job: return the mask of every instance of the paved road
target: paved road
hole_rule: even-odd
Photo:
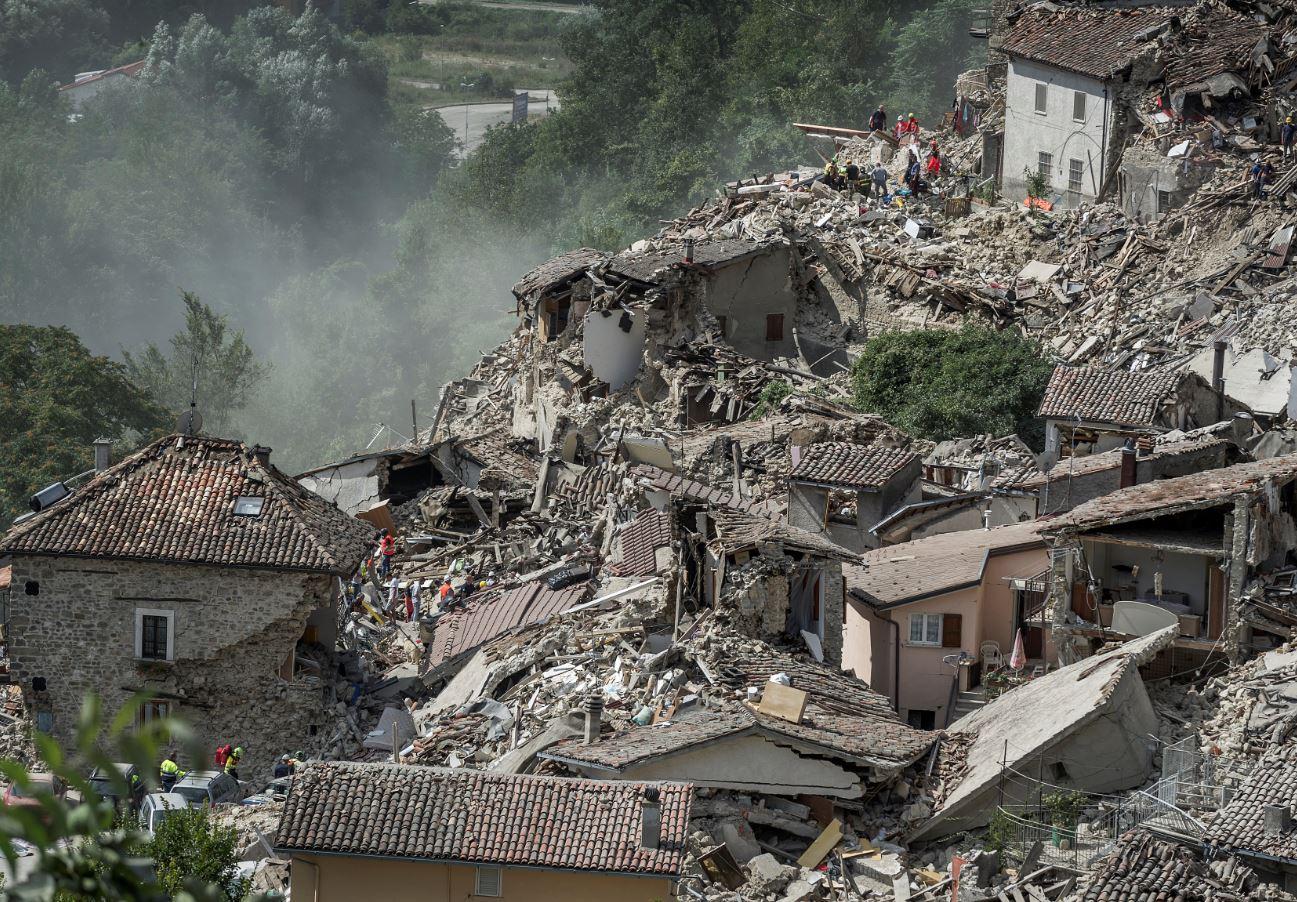
[[[512,111],[512,102],[489,102],[485,103],[461,104],[441,107],[435,110],[463,143],[467,132],[467,149],[470,153],[480,145],[488,128],[511,121]],[[532,116],[544,115],[546,107],[544,90],[539,91],[531,90],[529,101],[529,109]],[[550,91],[549,98],[549,109],[557,109],[559,105],[556,97]]]

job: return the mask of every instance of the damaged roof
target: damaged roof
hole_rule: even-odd
[[[277,850],[568,870],[670,876],[679,875],[684,859],[692,785],[672,782],[611,782],[390,764],[329,762],[309,764],[295,779],[284,805],[275,841]],[[646,849],[641,842],[642,798],[650,786],[660,791],[661,828],[659,849]]]
[[[1072,367],[1061,365],[1054,369],[1037,413],[1039,417],[1073,420],[1079,417],[1082,421],[1137,427],[1150,427],[1160,425],[1158,417],[1164,406],[1173,399],[1183,379],[1196,377],[1181,372],[1163,371],[1138,373],[1093,367]]]
[[[657,284],[662,272],[677,264],[684,266],[684,248],[683,243],[669,247],[645,253],[624,252],[611,259],[607,267],[609,273],[649,284]],[[735,263],[745,258],[762,254],[783,242],[762,242],[745,239],[722,239],[697,242],[694,248],[692,266],[701,270],[710,271]]]
[[[202,436],[172,435],[154,442],[101,473],[60,502],[11,529],[0,541],[0,554],[68,556],[318,572],[349,576],[372,548],[376,535],[373,526],[348,516],[271,465],[261,463],[243,442]],[[262,499],[257,513],[235,513],[239,498]]]
[[[918,759],[933,745],[935,734],[903,724],[885,697],[871,690],[867,684],[836,668],[795,657],[755,641],[707,650],[715,656],[709,661],[701,661],[702,651],[691,652],[714,683],[736,690],[764,686],[773,674],[786,673],[793,687],[809,693],[801,724],[763,713],[738,702],[715,708],[690,708],[665,725],[633,726],[589,744],[577,739],[560,742],[541,756],[615,771],[619,771],[733,735],[752,732],[805,742],[830,754],[886,770],[902,767]]]
[[[642,511],[622,529],[619,535],[619,546],[615,564],[616,574],[622,576],[636,575],[643,576],[655,574],[659,571],[657,549],[670,546],[672,540],[670,516],[650,508]]]
[[[1041,550],[1041,564],[1046,564],[1045,543],[1040,534],[1041,522],[1031,521],[990,529],[974,529],[939,534],[864,552],[861,563],[844,565],[843,574],[848,593],[873,607],[884,609],[979,585],[988,561],[992,556],[1036,548]]]
[[[1231,503],[1236,497],[1260,492],[1268,481],[1285,483],[1297,478],[1297,454],[1199,472],[1195,474],[1135,485],[1089,501],[1045,524],[1043,531],[1051,535],[1064,530],[1078,530],[1142,519],[1163,514],[1169,511],[1218,506]]]
[[[1255,872],[1237,860],[1226,858],[1219,863],[1226,867],[1210,867],[1202,847],[1158,838],[1146,830],[1132,830],[1121,837],[1113,851],[1098,862],[1093,873],[1084,878],[1073,899],[1077,902],[1113,902],[1117,900],[1162,899],[1195,902],[1244,896],[1257,882]]]
[[[897,474],[918,457],[907,449],[875,444],[864,445],[847,442],[822,442],[813,444],[803,451],[800,461],[793,471],[790,478],[796,481],[854,488],[881,489]]]
[[[1136,9],[1034,9],[1021,13],[1005,36],[999,49],[1008,56],[1034,61],[1056,68],[1106,80],[1129,65],[1141,51],[1154,45],[1140,38],[1165,26],[1184,10],[1180,8],[1145,7]]]
[[[550,589],[541,578],[507,589],[494,589],[472,595],[465,604],[444,613],[435,621],[432,639],[427,643],[426,664],[429,669],[440,666],[517,627],[541,622],[574,606],[583,600],[589,585],[583,582],[561,589]]]
[[[1227,72],[1237,72],[1246,82],[1253,50],[1266,37],[1268,30],[1266,24],[1221,7],[1205,6],[1198,11],[1200,17],[1191,22],[1177,35],[1166,62],[1166,88],[1170,93],[1206,90],[1213,95],[1217,93],[1207,82]]]
[[[564,286],[584,274],[587,269],[600,265],[608,259],[608,254],[591,248],[580,248],[560,255],[536,267],[524,275],[512,288],[513,294],[520,300],[532,299],[556,288]]]
[[[689,500],[703,502],[750,513],[759,514],[769,509],[770,500],[736,498],[730,491],[716,488],[689,477],[671,473],[649,464],[635,464],[630,471],[630,475],[647,481],[647,487]]]
[[[1290,742],[1274,745],[1263,754],[1254,772],[1209,823],[1210,839],[1219,845],[1240,853],[1254,853],[1297,863],[1297,826],[1290,821],[1286,828],[1273,832],[1266,831],[1265,814],[1266,806],[1283,806],[1297,811],[1297,745]]]
[[[781,546],[802,553],[844,561],[859,559],[857,555],[821,536],[772,518],[716,506],[707,513],[715,525],[717,534],[714,543],[720,551],[727,554],[765,544]]]
[[[1048,472],[1038,473],[1017,483],[1016,487],[1026,490],[1040,489],[1046,484],[1090,474],[1120,468],[1123,451],[1119,448],[1102,453],[1072,457],[1060,462]],[[1235,446],[1233,442],[1221,436],[1210,435],[1200,438],[1155,443],[1149,453],[1137,455],[1137,465],[1149,461],[1175,457],[1212,454],[1227,451]]]

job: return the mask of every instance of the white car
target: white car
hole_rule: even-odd
[[[175,812],[186,810],[189,806],[184,796],[174,792],[151,793],[145,796],[140,808],[139,819],[142,829],[151,836],[155,833],[158,826],[165,818]]]

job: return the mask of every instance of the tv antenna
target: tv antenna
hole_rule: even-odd
[[[194,435],[201,431],[203,424],[203,418],[197,407],[198,372],[199,368],[200,354],[196,351],[193,357],[191,368],[191,397],[188,409],[179,416],[177,422],[177,432],[183,435],[190,436]]]

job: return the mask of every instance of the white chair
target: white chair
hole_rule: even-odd
[[[1005,661],[998,642],[989,640],[981,643],[979,651],[983,666],[983,672],[988,672],[1004,667]]]

